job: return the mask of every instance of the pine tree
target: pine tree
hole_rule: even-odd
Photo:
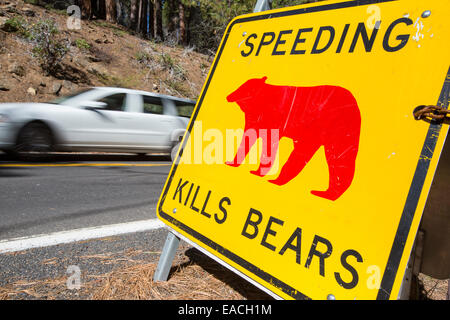
[[[179,44],[185,45],[189,44],[187,42],[187,33],[186,22],[185,7],[182,1],[179,1]]]
[[[142,5],[141,12],[141,21],[140,30],[141,34],[145,37],[147,37],[148,33],[148,23],[147,19],[148,15],[148,9],[149,1],[147,0],[142,0],[141,5]]]
[[[138,5],[137,0],[131,0],[130,3],[130,28],[135,31],[137,26],[138,10]]]
[[[142,21],[143,9],[143,0],[139,0],[138,13],[138,17],[136,27],[136,32],[139,33],[141,32]]]
[[[154,2],[153,10],[154,16],[153,20],[154,24],[154,37],[155,39],[160,41],[164,41],[163,29],[162,20],[162,1],[160,0],[153,0]]]
[[[81,8],[81,14],[83,19],[91,19],[92,15],[92,11],[91,0],[80,0]]]
[[[163,6],[162,14],[163,16],[163,24],[166,26],[167,32],[170,36],[171,35],[175,33],[178,27],[178,7],[177,2],[178,4],[179,0],[165,0]]]

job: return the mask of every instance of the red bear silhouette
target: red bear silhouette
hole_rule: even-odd
[[[257,138],[263,138],[263,147],[259,169],[250,173],[260,176],[266,175],[273,164],[278,148],[279,139],[286,137],[293,139],[294,148],[277,178],[269,181],[278,185],[284,185],[297,176],[320,147],[324,145],[329,172],[329,188],[325,191],[310,191],[314,195],[334,201],[340,197],[349,187],[353,180],[360,136],[361,118],[357,102],[349,91],[341,87],[327,85],[311,87],[277,86],[266,83],[267,76],[260,79],[251,79],[242,84],[237,90],[227,96],[227,101],[237,103],[245,115],[245,133],[252,129],[256,134],[250,135],[244,134],[234,160],[225,164],[237,167],[242,163]],[[258,134],[269,131],[278,130],[278,138],[273,141],[271,134]]]

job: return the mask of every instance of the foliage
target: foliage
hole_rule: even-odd
[[[211,54],[217,50],[226,28],[229,22],[237,16],[244,14],[252,13],[257,0],[219,0],[215,1],[205,0],[180,0],[186,8],[188,16],[186,17],[189,22],[188,30],[189,34],[189,45],[194,46],[196,50],[204,53]],[[315,1],[313,0],[274,0],[272,4],[272,8],[281,8]],[[165,18],[165,24],[169,21],[167,5],[171,3],[170,1],[165,1],[165,7],[163,11]]]
[[[55,2],[48,0],[24,0],[30,3],[37,3],[46,7],[51,6],[55,9],[60,9],[60,3],[77,3],[81,5],[82,16],[89,18],[95,16],[97,20],[93,21],[94,24],[112,29],[113,33],[118,36],[124,36],[128,30],[145,38],[155,40],[164,38],[167,45],[181,45],[193,48],[197,51],[208,54],[214,54],[218,47],[229,22],[237,16],[253,12],[257,0],[131,0],[118,0],[114,2],[102,0],[63,0]],[[318,1],[319,0],[272,0],[272,8],[280,8]],[[108,3],[115,3],[117,14],[110,22],[106,22],[105,10],[100,10]],[[164,34],[158,33],[160,29],[159,21],[162,21]],[[162,10],[156,10],[162,3]],[[140,5],[145,6],[142,12]],[[86,1],[90,5],[83,5]],[[138,17],[141,22],[137,21]]]
[[[80,49],[83,49],[88,50],[92,47],[91,46],[85,39],[76,39],[75,42],[76,47]]]
[[[29,29],[30,34],[29,38],[32,44],[32,55],[38,59],[43,70],[48,74],[54,75],[60,68],[60,63],[69,50],[70,45],[70,41],[59,36],[59,31],[54,20],[40,20]]]
[[[307,3],[316,2],[318,1],[316,0],[273,0],[272,6],[274,9],[277,8],[283,8]]]
[[[218,47],[227,25],[233,18],[244,13],[252,12],[254,4],[251,0],[234,1],[218,0],[220,1],[198,0],[195,6],[191,6],[190,9],[191,14],[189,28],[190,39],[191,45],[195,46],[198,51],[206,53],[213,53]]]
[[[152,60],[150,54],[146,52],[140,51],[135,54],[135,56],[136,60],[140,63],[144,65],[148,65],[151,60]]]
[[[171,56],[171,55],[164,53],[162,53],[160,57],[160,62],[164,70],[168,70],[171,77],[172,77],[178,80],[186,80],[186,72],[182,67],[182,66],[175,61]]]
[[[28,25],[27,21],[23,18],[19,16],[15,17],[13,17],[5,21],[3,29],[8,32],[15,32],[20,35],[26,38],[29,37],[28,26]]]

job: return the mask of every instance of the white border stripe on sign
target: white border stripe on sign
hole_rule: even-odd
[[[4,240],[0,241],[0,253],[15,252],[34,248],[50,246],[80,241],[118,235],[122,234],[147,231],[157,229],[164,227],[163,223],[157,219],[149,219],[124,223],[85,228],[32,236]]]

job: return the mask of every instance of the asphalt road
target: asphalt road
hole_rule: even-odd
[[[156,218],[155,208],[171,164],[166,157],[156,156],[113,155],[56,155],[46,162],[16,162],[0,153],[0,240],[75,229]]]
[[[0,153],[0,241],[21,237],[27,237],[69,230],[152,219],[156,218],[156,205],[171,165],[166,157],[123,155],[59,155],[46,162],[17,162]],[[102,280],[108,272],[135,265],[157,264],[168,231],[162,227],[150,230],[103,237],[94,237],[87,240],[33,247],[25,250],[0,253],[0,297],[6,293],[9,299],[91,299],[92,292],[87,283]],[[234,277],[236,285],[229,285],[248,298],[261,299],[271,298],[243,280],[220,268],[217,263],[201,254],[182,240],[178,248],[174,264],[186,266],[192,262],[213,273],[222,270],[215,276],[224,280]],[[72,290],[65,284],[74,266],[80,271],[80,289]],[[48,286],[46,282],[60,284],[56,287]]]

